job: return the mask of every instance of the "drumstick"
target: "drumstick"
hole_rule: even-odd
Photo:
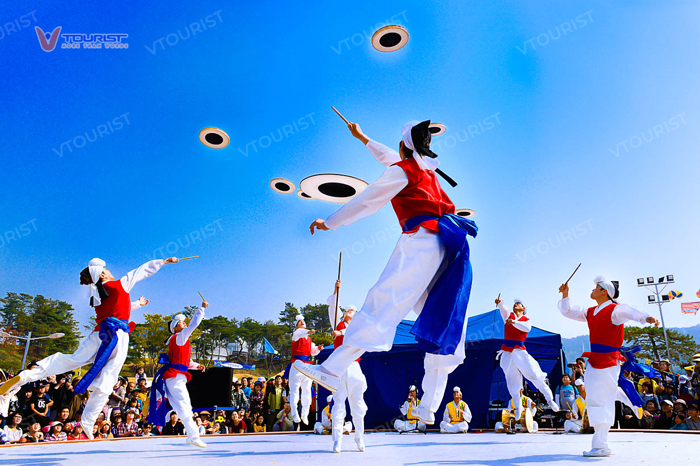
[[[198,256],[189,256],[191,257],[182,258],[178,259],[178,263],[180,261],[192,259],[200,257]]]
[[[348,121],[335,107],[331,106],[331,107],[344,122],[349,125],[349,123]]]
[[[338,324],[337,320],[339,305],[339,293],[340,289],[338,288],[336,292],[336,296],[335,311],[334,320],[331,326],[331,332],[333,331]],[[340,281],[341,276],[342,256],[342,250],[339,254],[338,282],[339,281]]]
[[[198,293],[204,302],[205,301],[206,301],[202,294],[200,294],[202,293],[198,291]]]
[[[497,300],[500,300],[500,296],[501,294],[500,292],[497,298]]]
[[[578,270],[580,268],[581,264],[580,262],[579,265],[577,267],[566,282],[565,283],[564,285],[567,285],[568,283]]]

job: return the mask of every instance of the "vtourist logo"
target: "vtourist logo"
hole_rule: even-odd
[[[129,44],[123,41],[129,36],[123,33],[96,33],[92,34],[78,33],[61,33],[62,26],[57,27],[51,32],[44,32],[38,25],[35,29],[41,48],[46,52],[52,52],[56,48],[59,37],[63,38],[62,49],[127,49]]]

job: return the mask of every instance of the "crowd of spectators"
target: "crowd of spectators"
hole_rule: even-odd
[[[616,403],[616,416],[615,427],[626,429],[689,430],[700,430],[700,353],[692,359],[692,364],[684,367],[683,374],[674,373],[668,359],[653,361],[651,365],[661,375],[650,378],[626,371],[623,376],[633,382],[644,404],[637,412],[628,406],[618,401]],[[571,373],[563,375],[561,385],[556,389],[555,394],[563,411],[566,412],[579,394],[574,382],[580,378],[585,381],[586,361],[582,358],[578,358],[575,364],[570,365]]]
[[[81,427],[82,411],[90,394],[76,394],[73,388],[80,380],[71,372],[25,385],[10,397],[6,411],[8,415],[0,419],[0,444],[76,440],[88,439]],[[211,412],[205,410],[193,413],[201,435],[239,433],[252,433],[295,430],[288,398],[289,388],[287,380],[280,376],[267,379],[249,377],[232,379],[231,398],[232,407]],[[120,377],[98,419],[93,429],[93,435],[95,439],[163,435],[184,435],[184,425],[173,410],[162,429],[148,423],[147,418],[150,391],[149,381],[142,368],[138,368],[133,381]],[[35,363],[30,363],[27,368],[32,368]],[[301,429],[311,429],[308,425]]]

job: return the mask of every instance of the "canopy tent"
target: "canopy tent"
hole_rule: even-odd
[[[466,343],[466,360],[449,377],[446,393],[441,406],[446,405],[452,398],[452,388],[458,385],[473,415],[471,426],[475,428],[488,428],[489,403],[496,400],[507,402],[509,398],[502,372],[496,359],[503,337],[504,323],[498,310],[494,310],[468,319]],[[423,367],[424,352],[418,350],[417,342],[410,332],[414,321],[402,321],[397,330],[390,352],[365,353],[362,357],[360,364],[368,382],[368,389],[364,397],[369,409],[364,421],[367,428],[392,429],[394,419],[400,416],[399,408],[407,398],[408,388],[411,384],[420,385],[424,374]],[[564,365],[562,347],[560,335],[533,327],[526,341],[527,350],[539,363],[542,368],[549,376],[553,388],[559,385]],[[328,392],[321,387],[319,395],[319,413],[325,406]],[[321,362],[332,353],[332,346],[326,348],[317,356]],[[435,417],[442,417],[442,407]]]

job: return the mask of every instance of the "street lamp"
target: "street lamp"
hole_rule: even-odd
[[[638,278],[637,283],[638,287],[644,287],[655,293],[655,295],[648,295],[648,304],[657,304],[659,309],[664,337],[666,343],[667,355],[670,362],[671,360],[669,345],[662,310],[662,304],[669,302],[670,300],[668,295],[660,295],[668,284],[674,283],[674,275],[667,275],[659,278],[657,282],[653,277],[646,277],[646,284],[644,278]],[[659,284],[663,284],[663,288],[659,290]]]
[[[0,334],[9,337],[17,339],[26,340],[26,344],[23,358],[20,370],[24,370],[28,351],[29,345],[31,341],[35,340],[46,339],[55,339],[64,337],[66,335],[63,333],[55,333],[47,336],[37,337],[32,337],[32,331],[29,332],[26,337],[12,335],[2,331],[0,331]]]

